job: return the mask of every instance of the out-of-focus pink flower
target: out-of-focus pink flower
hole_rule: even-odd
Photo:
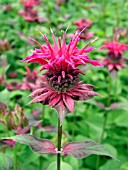
[[[41,87],[41,77],[39,76],[37,71],[36,70],[35,68],[31,73],[31,71],[27,66],[26,68],[27,72],[25,74],[26,77],[23,79],[23,82],[20,87],[20,90],[31,90],[32,91]]]
[[[26,21],[32,22],[36,21],[40,23],[44,21],[43,20],[42,18],[38,16],[38,11],[32,8],[25,10],[20,10],[18,13],[23,16]]]
[[[36,21],[40,23],[41,22],[43,22],[43,20],[40,16],[39,18],[38,11],[33,8],[34,6],[39,4],[41,2],[39,1],[31,0],[27,1],[25,0],[20,1],[22,2],[24,6],[24,10],[20,10],[18,13],[23,16],[26,21],[32,22]]]
[[[92,25],[92,21],[88,19],[80,19],[77,21],[73,23],[77,26],[77,31],[80,32],[84,29],[84,30],[84,31],[81,33],[80,38],[83,39],[87,40],[93,37],[94,35],[94,33],[92,32],[88,32],[88,27],[89,29]],[[83,28],[87,28],[85,29]]]
[[[68,3],[69,0],[56,0],[56,5],[59,6],[65,4],[63,3]]]
[[[16,78],[18,75],[18,73],[16,72],[10,72],[8,76],[11,78]]]
[[[128,34],[128,28],[124,29],[120,27],[116,29],[115,27],[113,30],[114,38],[117,42],[119,38],[122,37],[123,37],[123,40]]]
[[[12,6],[9,4],[5,5],[3,5],[3,8],[4,12],[7,12],[12,10]]]
[[[40,4],[40,0],[21,0],[21,2],[24,6],[25,7],[27,8],[35,6]]]
[[[21,84],[21,83],[15,81],[13,82],[8,83],[7,82],[6,87],[9,91],[20,90]]]
[[[121,57],[123,57],[123,52],[127,50],[128,50],[128,44],[121,44],[115,41],[111,41],[109,42],[105,42],[103,46],[100,47],[100,50],[107,49],[107,54],[106,58],[102,59],[101,60],[102,64],[108,67],[108,69],[110,72],[115,71],[119,71],[117,70],[121,69],[126,66],[125,62],[127,61]]]
[[[6,79],[4,75],[0,74],[0,85],[5,85],[5,83]]]
[[[102,66],[101,64],[94,60],[90,60],[87,54],[89,52],[93,50],[95,48],[91,47],[86,48],[90,43],[86,45],[81,49],[78,48],[77,45],[80,38],[80,33],[75,35],[68,45],[66,43],[66,34],[64,31],[62,42],[60,36],[58,39],[58,44],[55,37],[53,33],[52,34],[54,44],[52,47],[51,45],[46,36],[47,35],[44,35],[44,39],[47,45],[42,45],[40,44],[35,40],[31,38],[34,41],[39,45],[40,49],[35,49],[35,50],[31,56],[27,56],[23,61],[27,61],[29,63],[37,63],[42,65],[41,71],[42,70],[46,70],[48,71],[43,74],[42,79],[43,83],[42,84],[42,88],[40,88],[34,91],[30,96],[34,98],[30,103],[40,102],[43,104],[47,104],[50,106],[54,107],[58,112],[59,117],[62,125],[62,123],[67,113],[72,112],[70,113],[74,113],[74,105],[75,100],[87,100],[95,96],[98,96],[99,94],[93,91],[93,85],[89,84],[83,84],[79,80],[79,74],[84,74],[81,70],[77,68],[78,66],[82,65],[86,66],[86,63],[89,63],[95,66]]]
[[[25,78],[23,78],[23,82],[21,82],[13,81],[6,84],[6,88],[10,91],[19,90],[28,90],[32,91],[37,89],[41,87],[42,82],[41,81],[41,77],[39,76],[37,71],[36,70],[35,68],[31,73],[31,71],[27,66],[26,68],[27,72],[25,74]],[[13,72],[10,74],[8,75],[11,76],[13,78],[18,75],[14,72],[13,74]],[[0,81],[1,79],[0,83],[1,82],[5,81],[1,78]]]
[[[74,22],[74,23],[77,27],[80,31],[81,30],[85,28],[85,27],[89,28],[87,27],[91,27],[92,23],[92,21],[88,19],[79,19],[79,20]]]
[[[7,39],[3,40],[0,39],[0,53],[2,53],[3,52],[11,49],[11,45],[10,47],[9,43]]]
[[[9,91],[20,90],[21,86],[21,83],[14,81],[6,84],[6,87]]]

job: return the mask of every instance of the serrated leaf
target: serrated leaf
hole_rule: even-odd
[[[92,154],[101,155],[112,157],[113,157],[110,152],[109,152],[107,148],[106,148],[102,145],[94,142],[92,141],[85,141],[83,142],[73,142],[66,144],[63,148],[62,154],[65,155],[70,155],[76,158],[80,159],[85,158]]]
[[[11,139],[17,142],[28,145],[33,151],[39,154],[43,154],[54,153],[54,154],[56,153],[55,146],[50,140],[45,139],[41,139],[37,138],[32,135],[26,134],[22,135],[18,135],[6,138],[3,139]]]

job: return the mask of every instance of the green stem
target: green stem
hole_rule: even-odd
[[[111,99],[111,78],[109,74],[108,79],[108,98],[107,105],[109,108],[111,101],[110,102]]]
[[[102,143],[102,139],[103,140],[106,127],[107,123],[108,113],[110,112],[106,111],[104,115],[104,119],[102,131],[99,141],[99,143]],[[111,98],[111,78],[109,75],[108,80],[108,97],[107,106],[109,107],[110,106]],[[99,154],[97,157],[96,164],[96,170],[99,170],[100,158]]]
[[[45,105],[42,105],[42,116],[41,114],[42,118],[42,126],[43,128],[43,123],[45,115]],[[42,158],[42,156],[40,156],[39,159],[39,170],[42,170],[43,163]],[[41,132],[40,135],[41,138],[43,138],[43,132]]]
[[[73,121],[74,127],[76,124],[76,112],[74,112]],[[75,133],[75,128],[72,128],[72,139],[74,139]]]
[[[58,151],[61,151],[61,146],[62,132],[62,125],[60,125],[60,121],[58,117]],[[57,153],[57,170],[61,170],[61,153]]]
[[[99,141],[99,143],[102,143],[102,139],[103,140],[106,127],[107,123],[108,113],[107,111],[104,115],[104,121],[101,135]],[[99,154],[97,157],[96,164],[96,170],[99,170],[100,158]]]
[[[15,145],[14,149],[13,153],[14,151],[14,165],[13,170],[17,170],[17,145]]]
[[[117,22],[117,27],[121,26],[120,25],[120,21],[119,12],[119,8],[120,10],[118,2],[116,2],[115,5],[116,16]]]
[[[106,27],[107,29],[106,24],[106,0],[103,0],[103,5],[102,3],[103,8],[102,6],[103,16],[104,28],[104,32],[106,36]]]

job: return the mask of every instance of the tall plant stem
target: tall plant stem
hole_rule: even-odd
[[[43,123],[45,115],[45,105],[42,105],[42,113],[41,117],[42,121],[42,126],[43,128]],[[42,156],[40,156],[39,159],[39,170],[42,170],[43,163],[42,158]],[[43,138],[43,132],[41,132],[40,135],[41,138]]]
[[[106,35],[106,27],[107,29],[106,24],[106,0],[103,0],[102,5],[103,17],[104,29],[105,37]]]
[[[74,127],[76,124],[76,112],[74,112],[73,121]],[[72,139],[74,139],[75,133],[75,128],[72,128]]]
[[[107,123],[108,115],[109,111],[106,111],[104,115],[104,119],[103,126],[100,138],[99,139],[99,143],[102,143],[102,139],[103,140],[106,127]],[[108,79],[108,95],[107,106],[109,107],[110,106],[111,98],[111,78],[109,74]],[[96,165],[96,170],[99,170],[100,158],[100,156],[97,156]]]
[[[57,160],[57,170],[61,170],[61,153],[58,152],[61,151],[61,146],[62,132],[62,125],[60,125],[60,121],[58,117],[58,147]]]
[[[17,170],[17,146],[15,144],[14,151],[14,163],[13,170]]]
[[[118,0],[115,4],[116,17],[117,21],[117,27],[121,26],[120,25],[120,17],[119,12],[120,6],[119,8]]]

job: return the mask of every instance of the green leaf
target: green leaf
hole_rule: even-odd
[[[124,163],[121,167],[121,170],[128,170],[128,162]]]
[[[120,115],[114,120],[116,121],[114,121],[117,126],[128,127],[128,113],[120,113]]]
[[[121,162],[120,161],[108,160],[105,164],[101,166],[99,170],[110,170],[108,169],[113,170],[120,170]]]
[[[10,96],[10,92],[6,89],[4,89],[4,90],[0,92],[0,101],[3,102],[8,105],[9,103]]]
[[[61,162],[61,169],[64,170],[73,170],[73,169],[70,164],[63,162]],[[47,170],[56,170],[57,168],[57,164],[58,163],[54,162],[50,164]]]
[[[0,170],[13,170],[13,159],[9,156],[3,153],[0,153]]]

